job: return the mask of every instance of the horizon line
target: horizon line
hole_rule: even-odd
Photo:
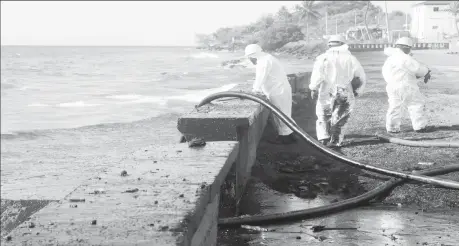
[[[13,46],[30,47],[159,47],[164,48],[185,47],[199,47],[196,45],[78,45],[74,44],[70,45],[56,44],[52,44],[48,45],[48,44],[43,45],[39,44],[11,44],[3,45],[2,43],[1,47]]]

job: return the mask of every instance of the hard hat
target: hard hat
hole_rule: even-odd
[[[334,35],[330,36],[330,37],[328,41],[328,43],[333,42],[337,42],[346,43],[346,41],[344,37],[340,35]]]
[[[245,51],[245,56],[248,57],[248,56],[256,54],[262,52],[262,48],[257,44],[248,44],[250,45],[246,46]]]
[[[395,44],[398,45],[403,45],[411,47],[413,46],[413,42],[410,38],[406,37],[402,37],[398,39]]]

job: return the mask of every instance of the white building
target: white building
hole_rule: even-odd
[[[452,13],[446,11],[449,7],[450,1],[422,1],[413,5],[412,10],[411,33],[412,37],[416,38],[420,41],[428,42],[432,41],[439,41],[443,39],[445,35],[452,35],[456,34],[456,22],[455,18]]]

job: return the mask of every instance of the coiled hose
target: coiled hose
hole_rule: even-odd
[[[459,148],[459,142],[436,141],[414,141],[396,138],[379,134],[375,134],[379,139],[392,143],[409,146],[418,147],[435,147],[454,148]]]
[[[446,180],[430,178],[422,175],[438,175],[459,171],[459,165],[450,166],[424,171],[420,173],[421,175],[407,174],[379,168],[356,162],[334,151],[324,148],[316,140],[311,137],[300,128],[293,121],[274,106],[260,98],[249,94],[237,92],[221,92],[209,96],[203,99],[196,107],[200,107],[218,98],[227,97],[237,97],[247,99],[258,102],[268,108],[293,130],[305,140],[321,151],[329,155],[342,162],[368,170],[396,177],[403,178],[399,179],[394,178],[372,190],[356,197],[323,206],[308,209],[275,214],[248,216],[228,218],[223,218],[218,221],[219,226],[237,226],[243,224],[247,224],[251,225],[276,222],[280,222],[286,220],[315,217],[332,213],[352,208],[357,206],[366,204],[373,199],[378,198],[380,199],[389,194],[392,189],[410,179],[426,183],[435,184],[445,187],[457,189],[457,182]]]
[[[347,157],[331,149],[325,147],[319,142],[305,132],[293,121],[275,106],[268,102],[256,96],[241,92],[232,92],[228,91],[213,94],[208,96],[201,101],[196,107],[200,107],[216,99],[227,97],[236,97],[246,99],[257,102],[268,108],[283,122],[303,139],[321,152],[341,162],[355,167],[398,178],[415,180],[421,182],[459,190],[459,182],[429,177],[421,175],[409,174],[381,168],[358,162]]]

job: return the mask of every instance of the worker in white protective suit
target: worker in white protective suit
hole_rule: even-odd
[[[317,57],[314,65],[309,86],[312,99],[317,99],[316,108],[317,121],[316,122],[316,130],[317,138],[321,143],[330,147],[342,146],[344,138],[342,130],[349,118],[355,103],[355,97],[362,94],[366,83],[366,76],[363,68],[358,60],[350,53],[349,48],[344,39],[341,35],[332,35],[328,41],[329,49],[323,54]]]
[[[265,53],[259,45],[255,44],[250,44],[245,49],[245,55],[256,67],[256,77],[253,86],[252,92],[256,94],[264,94],[271,103],[282,111],[286,115],[291,118],[292,106],[292,89],[282,65],[278,59],[269,54]],[[273,122],[276,129],[277,129],[278,135],[274,140],[268,141],[275,144],[290,144],[296,142],[296,139],[293,134],[293,131],[277,117],[273,115]]]
[[[388,133],[399,133],[400,131],[402,108],[407,107],[410,116],[413,129],[417,132],[429,132],[433,130],[433,126],[428,126],[428,120],[425,111],[425,97],[421,94],[417,82],[423,77],[426,84],[430,78],[430,71],[428,67],[415,60],[412,56],[411,51],[414,42],[409,38],[403,37],[396,41],[396,48],[387,48],[383,51],[388,57],[382,68],[382,74],[387,84],[386,88],[389,106],[386,116],[386,129]]]

